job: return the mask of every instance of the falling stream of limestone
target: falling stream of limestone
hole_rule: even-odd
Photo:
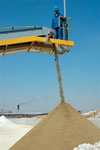
[[[61,100],[61,102],[64,102],[64,96],[62,84],[61,75],[60,70],[59,59],[57,53],[57,51],[55,45],[54,46],[54,51],[56,64],[57,73],[58,77],[59,89]]]

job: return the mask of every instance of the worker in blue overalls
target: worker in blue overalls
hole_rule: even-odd
[[[52,26],[51,24],[53,31],[54,29],[54,38],[57,39],[63,39],[63,31],[59,26],[59,17],[62,16],[64,16],[60,14],[58,6],[55,6],[54,9],[55,14],[54,15],[52,19]],[[63,22],[61,18],[60,22],[60,26],[63,26]]]

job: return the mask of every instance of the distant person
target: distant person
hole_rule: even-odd
[[[52,26],[51,24],[53,31],[54,29],[54,38],[57,39],[63,39],[63,28],[62,30],[59,26],[59,17],[62,16],[64,16],[60,14],[58,6],[55,6],[54,9],[54,13],[55,13],[52,19]],[[63,22],[61,18],[60,22],[60,26],[63,26]]]

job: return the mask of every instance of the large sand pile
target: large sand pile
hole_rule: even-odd
[[[94,144],[94,142],[96,142],[100,141],[100,129],[99,129],[94,125],[78,112],[68,104],[63,102],[61,102],[48,116],[35,127],[31,130],[19,141],[9,150],[72,150],[73,148],[78,146],[79,144],[88,143]]]

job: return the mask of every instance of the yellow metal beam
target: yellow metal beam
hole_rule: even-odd
[[[8,45],[5,46],[7,47],[5,47],[3,55],[6,55],[6,50],[7,52]]]
[[[17,44],[13,45],[8,45],[10,46],[6,49],[8,50],[11,49],[9,50],[14,49],[15,49],[28,47],[31,45],[28,43],[23,43],[25,44],[21,43],[23,44],[19,44],[15,45]],[[44,48],[52,49],[52,45],[48,44],[40,43],[33,43],[35,44],[31,47]],[[4,50],[5,45],[3,46],[2,47],[1,45],[0,50]]]
[[[28,52],[30,52],[31,49],[34,43],[35,42],[32,42],[29,47],[27,51]]]
[[[13,39],[1,40],[0,41],[0,46],[7,45],[18,44],[19,43],[34,42],[38,42],[49,43],[53,43],[61,45],[69,46],[73,47],[74,46],[74,42],[73,41],[69,41],[56,39],[51,38],[48,42],[46,39],[47,38],[41,37],[32,36],[30,37],[25,37]]]

